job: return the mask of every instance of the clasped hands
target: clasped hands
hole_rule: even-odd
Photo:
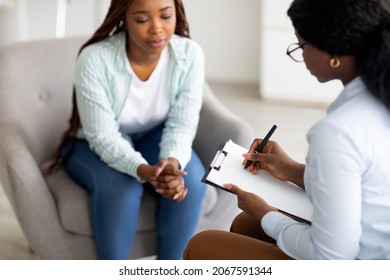
[[[161,159],[157,165],[146,165],[144,164],[139,167],[137,171],[139,176],[146,181],[148,181],[154,187],[156,192],[157,192],[163,196],[177,202],[182,201],[186,196],[189,189],[185,188],[183,175],[184,176],[188,174],[186,172],[179,169],[179,162],[174,158],[170,158],[166,159]]]

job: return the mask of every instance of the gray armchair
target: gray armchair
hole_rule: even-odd
[[[20,43],[0,48],[0,184],[5,190],[23,232],[37,255],[44,259],[96,259],[97,255],[89,218],[89,202],[88,193],[69,178],[64,170],[60,170],[45,178],[41,171],[42,167],[54,151],[67,124],[71,110],[72,81],[77,51],[86,38],[70,38],[72,39],[50,40]],[[249,125],[234,115],[219,102],[208,86],[206,86],[198,133],[194,145],[205,166],[211,161],[215,151],[221,141],[231,139],[243,145],[249,145],[254,135]],[[212,187],[208,187],[200,221],[197,230],[216,229],[228,230],[231,221],[238,212],[235,196]],[[154,211],[156,204],[152,196],[144,194],[136,237],[133,244],[132,258],[139,258],[155,254],[156,242],[154,219]]]

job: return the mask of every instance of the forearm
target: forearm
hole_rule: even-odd
[[[304,178],[305,164],[297,163],[299,162],[293,162],[289,168],[288,168],[286,177],[287,179],[287,181],[289,181],[295,184],[303,189],[305,189],[304,182]]]

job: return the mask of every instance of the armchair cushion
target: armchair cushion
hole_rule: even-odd
[[[60,170],[49,175],[46,179],[49,187],[57,203],[60,219],[62,224],[67,231],[77,234],[92,236],[92,230],[89,215],[89,194],[85,189],[81,188],[73,181],[67,175],[64,169],[60,169]],[[140,212],[138,220],[137,231],[155,230],[154,218],[154,214],[156,211],[155,197],[151,195],[143,195]],[[216,205],[218,197],[216,189],[208,187],[202,211],[202,216],[207,215]]]

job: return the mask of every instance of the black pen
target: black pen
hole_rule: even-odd
[[[265,137],[260,144],[255,150],[256,153],[261,153],[264,147],[269,140],[272,135],[278,126],[274,125],[273,126]],[[248,160],[246,164],[245,165],[244,169],[247,169],[252,162],[253,161]]]

